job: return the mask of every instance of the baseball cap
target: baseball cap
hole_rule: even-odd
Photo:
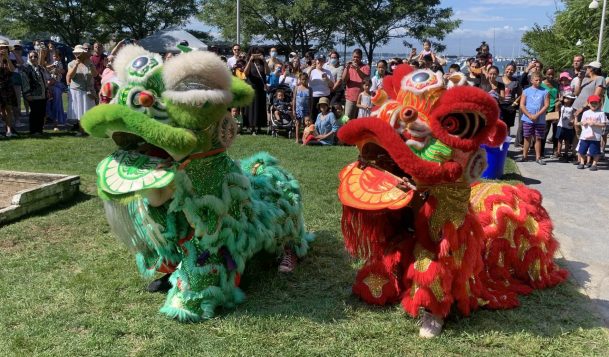
[[[584,66],[587,67],[589,67],[599,69],[601,68],[601,63],[598,61],[593,61]]]
[[[294,52],[290,52],[289,55],[290,58],[297,57],[297,54]]]
[[[596,102],[600,102],[601,100],[600,96],[596,95],[592,95],[588,97],[588,101],[589,103]]]
[[[560,73],[559,79],[566,78],[569,80],[572,80],[572,78],[568,72],[565,71]]]
[[[326,57],[323,55],[317,55],[315,58],[318,60],[324,61],[324,62],[326,61]]]

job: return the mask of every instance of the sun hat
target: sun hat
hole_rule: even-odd
[[[568,91],[570,92],[566,92],[563,96],[565,98],[572,99],[576,99],[576,97],[573,93],[573,92]]]
[[[589,103],[596,102],[600,102],[601,100],[600,96],[596,95],[593,95],[589,96],[587,100],[588,100]]]
[[[75,54],[87,53],[88,51],[84,49],[85,48],[81,45],[76,45],[73,50],[73,54],[77,55]]]
[[[601,68],[601,63],[598,61],[593,61],[584,66],[587,67],[589,67],[599,69]]]
[[[9,42],[6,40],[2,40],[4,39],[0,40],[0,47],[9,47]]]
[[[565,71],[560,73],[559,79],[566,78],[569,80],[572,80],[572,78],[568,72]]]
[[[317,105],[318,107],[322,104],[325,104],[329,106],[330,104],[329,99],[326,97],[321,97]]]

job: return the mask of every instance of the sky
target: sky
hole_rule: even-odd
[[[472,55],[483,40],[491,46],[491,52],[496,56],[510,57],[522,54],[521,35],[536,23],[543,26],[551,23],[555,12],[561,5],[560,0],[443,0],[440,7],[452,7],[456,19],[462,20],[461,26],[445,38],[443,42],[448,47],[444,54],[457,55]],[[401,39],[391,40],[387,45],[377,49],[376,53],[385,52],[396,53],[407,52],[403,45]],[[216,30],[194,20],[186,27],[210,32],[217,36]],[[417,48],[423,47],[418,44]]]

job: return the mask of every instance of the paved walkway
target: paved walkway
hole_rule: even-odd
[[[574,164],[547,159],[547,165],[542,166],[533,161],[517,163],[526,184],[542,193],[544,206],[548,211],[554,223],[554,235],[560,243],[560,252],[564,257],[566,265],[572,276],[586,292],[600,313],[607,326],[609,326],[609,161],[599,162],[599,171],[578,170]],[[510,147],[510,156],[517,158],[521,156],[521,148]],[[546,153],[551,154],[551,144],[546,144]]]

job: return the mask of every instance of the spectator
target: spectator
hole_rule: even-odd
[[[604,112],[606,116],[608,121],[609,121],[609,90],[606,89],[609,88],[609,77],[607,77],[606,80],[605,84],[604,99],[603,112]],[[605,148],[607,143],[607,139],[609,132],[609,125],[608,123],[603,130],[601,137],[601,158],[604,159],[605,157]]]
[[[387,72],[387,62],[384,60],[380,60],[377,62],[376,69],[377,69],[375,74],[374,75],[371,80],[371,86],[370,91],[374,93],[379,89],[383,89],[383,80]]]
[[[97,71],[90,59],[90,55],[83,45],[77,45],[73,50],[75,59],[68,64],[68,69],[66,77],[67,84],[69,85],[69,97],[68,120],[73,120],[77,121],[78,129],[77,136],[84,136],[84,131],[80,125],[80,121],[85,112],[94,107],[97,95],[94,89],[94,77],[97,76]]]
[[[338,129],[338,125],[334,115],[329,109],[329,100],[327,97],[323,97],[318,101],[319,111],[317,119],[315,122],[315,130],[316,134],[315,139],[308,142],[307,145],[334,145],[335,135]]]
[[[572,78],[570,74],[566,71],[560,73],[559,82],[559,91],[560,97],[564,96],[565,93],[569,93],[572,94],[573,90],[571,86]]]
[[[49,41],[47,45],[47,51],[45,59],[44,65],[41,63],[45,68],[49,65],[53,63],[55,60],[55,54],[57,50],[53,41]]]
[[[607,122],[605,115],[600,106],[601,98],[597,95],[590,95],[587,100],[587,106],[589,109],[583,113],[581,123],[582,128],[578,148],[578,156],[579,160],[578,169],[583,169],[588,166],[591,171],[597,171],[597,165],[600,155],[600,141],[603,130]]]
[[[279,81],[279,85],[288,85],[293,92],[296,87],[298,82],[298,79],[294,73],[292,64],[288,62],[286,62],[283,67],[283,74],[280,76]]]
[[[292,65],[295,75],[297,75],[298,76],[301,72],[301,65],[299,57],[297,53],[293,52],[292,51],[289,55],[289,61]]]
[[[481,83],[482,70],[479,62],[478,61],[474,61],[470,64],[469,69],[469,71],[467,77],[467,81],[468,85],[476,87],[480,87]]]
[[[292,111],[291,104],[286,98],[284,90],[279,89],[275,91],[275,95],[272,101],[271,114],[278,123],[281,123],[283,119],[288,119],[290,123],[292,121],[291,116]],[[298,136],[296,134],[296,139]]]
[[[276,48],[272,47],[269,52],[269,57],[266,63],[269,70],[271,70],[276,67],[277,63],[278,64],[282,65],[283,63],[278,57],[278,52]]]
[[[310,141],[315,141],[315,136],[316,138],[317,134],[315,130],[315,126],[313,122],[309,116],[305,116],[304,119],[304,128],[302,137],[302,141],[303,145],[307,145]]]
[[[247,61],[244,72],[247,80],[255,91],[255,95],[252,104],[248,107],[247,112],[248,125],[252,135],[256,135],[258,130],[260,132],[261,127],[267,124],[266,109],[266,94],[267,86],[265,80],[267,75],[266,66],[264,59],[263,51],[260,47],[252,46],[248,52]]]
[[[497,80],[503,84],[504,92],[503,96],[499,98],[500,112],[500,118],[508,126],[508,134],[510,128],[514,126],[516,113],[519,105],[518,102],[519,102],[522,89],[519,82],[513,77],[516,69],[515,64],[511,63],[505,67],[503,76]]]
[[[271,71],[267,79],[268,90],[270,91],[276,89],[279,84],[279,81],[283,68],[282,64],[278,63],[273,66],[275,67],[270,67]]]
[[[310,71],[309,78],[309,85],[312,91],[311,106],[311,117],[316,119],[319,112],[319,107],[317,104],[322,97],[329,97],[331,93],[331,88],[333,88],[334,84],[331,78],[331,72],[323,67],[325,62],[325,58],[323,55],[319,55],[315,61],[316,67]]]
[[[350,119],[357,118],[357,99],[362,89],[362,81],[370,76],[370,67],[361,63],[362,55],[362,51],[358,48],[353,51],[352,56],[352,60],[348,62],[343,73],[342,79],[345,84],[345,113]]]
[[[575,55],[572,64],[572,68],[567,71],[572,79],[571,84],[572,89],[574,90],[581,78],[585,77],[585,70],[583,66],[585,59],[583,55]],[[580,71],[582,74],[580,77]]]
[[[436,60],[436,56],[431,47],[431,43],[429,40],[425,40],[424,42],[423,40],[423,48],[419,54],[417,60],[418,58],[419,63],[424,63],[430,61],[435,64]],[[430,67],[425,67],[428,68]]]
[[[371,116],[372,102],[372,95],[370,91],[371,81],[368,77],[363,80],[362,86],[363,90],[359,93],[357,103],[357,107],[359,108],[358,113],[358,118],[363,118]]]
[[[299,77],[299,84],[295,90],[293,96],[293,101],[292,106],[293,112],[293,116],[295,119],[296,141],[298,144],[298,141],[300,126],[303,122],[305,117],[309,117],[310,111],[311,94],[311,90],[308,85],[308,75],[305,73],[301,73]]]
[[[62,61],[62,55],[60,51],[55,51],[54,54],[53,62],[46,67],[50,77],[48,82],[48,86],[51,96],[47,104],[47,117],[55,123],[55,131],[59,130],[58,125],[66,125],[66,115],[64,111],[62,96],[65,90],[65,87],[62,81],[65,71]]]
[[[338,104],[334,104],[334,110],[335,116],[337,121],[340,126],[345,125],[349,120],[349,118],[345,115],[344,111],[344,107],[342,104],[336,103]]]
[[[28,62],[22,69],[21,75],[22,77],[22,86],[23,94],[28,102],[30,107],[29,126],[29,132],[34,136],[39,136],[43,135],[43,130],[47,96],[47,75],[46,70],[42,66],[38,64],[39,58],[39,52],[35,51],[31,51],[28,55]]]
[[[583,112],[589,109],[587,105],[587,101],[590,96],[594,95],[598,96],[602,95],[605,83],[604,79],[601,75],[601,63],[597,61],[593,61],[585,66],[585,71],[578,72],[579,80],[575,82],[574,93],[577,97],[574,102],[573,106],[576,111],[576,120],[579,124],[581,120]],[[575,129],[577,138],[578,138],[582,127],[576,124]]]
[[[9,52],[10,50],[8,41],[4,40],[0,40],[0,112],[5,122],[5,136],[10,137],[16,134],[13,124],[14,117],[13,114],[13,108],[17,106],[17,99],[13,84],[13,75],[15,68],[12,62],[9,58]]]
[[[536,72],[531,74],[531,82],[532,86],[524,90],[520,103],[521,117],[523,124],[523,131],[524,139],[523,152],[521,162],[527,161],[528,151],[531,144],[531,139],[535,140],[534,146],[535,148],[536,162],[541,165],[546,165],[542,158],[542,141],[545,129],[545,117],[547,109],[549,106],[549,96],[547,91],[541,87],[541,77],[540,73]]]
[[[246,80],[245,70],[246,62],[246,61],[242,59],[238,59],[234,67],[233,68],[233,75],[240,79],[245,80]]]
[[[301,71],[305,73],[310,74],[310,71],[315,68],[315,57],[313,52],[311,51],[306,51],[303,59],[303,63],[301,65]]]
[[[232,49],[233,56],[227,59],[227,66],[232,72],[233,70],[236,65],[239,58],[241,47],[239,44],[233,44]]]
[[[481,55],[486,57],[486,60],[489,65],[493,65],[493,58],[491,52],[490,54],[490,49],[488,44],[484,41],[482,41],[481,46],[477,49],[477,56]]]
[[[571,93],[565,93],[562,97],[562,106],[560,110],[560,115],[557,127],[557,151],[561,161],[568,161],[571,153],[573,140],[575,134],[574,130],[575,116],[575,111],[572,105],[575,98]],[[562,154],[563,141],[565,150],[564,154]]]
[[[344,86],[342,80],[342,75],[344,68],[340,63],[340,54],[335,50],[330,51],[330,57],[329,62],[324,65],[324,68],[331,72],[331,80],[335,83],[331,89],[330,101],[332,105],[336,103],[341,103],[344,99]]]
[[[484,76],[485,80],[481,82],[480,88],[487,92],[494,98],[499,102],[501,101],[505,94],[505,87],[503,83],[498,81],[497,78],[499,73],[499,69],[495,66],[490,66]]]
[[[554,77],[555,72],[552,67],[548,67],[545,71],[545,77],[540,86],[548,91],[550,102],[546,113],[554,113],[559,111],[560,102],[558,99],[559,92],[558,89],[558,84],[555,82]],[[557,158],[557,140],[556,136],[557,126],[557,120],[546,120],[546,128],[544,133],[544,137],[542,141],[542,153],[545,153],[545,146],[547,138],[549,134],[550,130],[552,130],[552,137],[550,141],[553,145],[553,156]]]
[[[17,105],[13,109],[13,122],[16,127],[19,123],[21,112],[22,88],[20,71],[27,61],[27,57],[23,53],[23,48],[20,40],[14,42],[13,51],[9,55],[9,57],[12,62],[15,69],[12,76],[13,80],[13,86],[15,91],[16,97],[16,101]],[[29,115],[29,106],[26,106],[26,114]]]
[[[93,45],[93,51],[91,57],[90,55],[90,60],[94,66],[96,70],[97,74],[93,77],[94,81],[94,90],[96,94],[99,93],[101,86],[101,76],[106,67],[107,61],[107,57],[105,53],[104,55],[104,50],[103,46],[99,41],[95,41]],[[96,96],[96,103],[98,103],[100,99]]]

